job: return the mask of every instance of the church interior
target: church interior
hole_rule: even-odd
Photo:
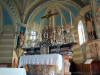
[[[0,75],[100,75],[100,20],[100,0],[0,0]]]

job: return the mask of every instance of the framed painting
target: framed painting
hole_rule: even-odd
[[[49,46],[47,44],[43,44],[42,46],[41,44],[40,53],[43,54],[49,54]]]

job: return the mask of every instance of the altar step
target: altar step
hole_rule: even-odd
[[[13,50],[14,44],[14,34],[12,30],[12,28],[13,27],[10,26],[6,27],[6,28],[2,33],[0,36],[0,63],[12,63]]]

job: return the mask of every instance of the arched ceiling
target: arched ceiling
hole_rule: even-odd
[[[76,3],[72,1],[67,1],[65,0],[61,1],[63,0],[58,0],[56,1],[49,1],[44,3],[37,8],[32,12],[28,21],[28,23],[31,23],[31,25],[34,21],[35,22],[39,24],[40,24],[41,17],[47,15],[50,10],[53,12],[51,13],[58,12],[59,14],[55,16],[55,25],[61,25],[61,13],[63,18],[63,23],[66,24],[70,23],[70,11],[73,13],[71,13],[73,20],[74,21],[78,14],[81,9],[81,7],[76,4]],[[46,25],[47,24],[47,20],[45,19],[44,18],[42,22],[44,22],[41,24]]]
[[[72,13],[72,17],[74,22],[78,14],[81,9],[82,8],[89,4],[89,0],[1,0],[1,1],[4,5],[8,6],[9,9],[5,8],[8,10],[13,12],[10,12],[14,14],[10,15],[12,18],[13,16],[16,23],[18,22],[25,23],[29,22],[30,23],[37,22],[35,23],[40,24],[40,20],[42,16],[47,14],[48,12],[48,11],[52,10],[52,13],[57,12],[60,14],[56,16],[55,17],[55,24],[57,25],[61,25],[61,15],[62,13],[63,23],[66,24],[70,23],[70,10]],[[47,20],[45,18],[42,22],[42,25],[46,25],[47,24]]]
[[[61,1],[64,2],[69,2],[70,6],[68,7],[75,6],[74,4],[73,6],[73,3],[77,5],[77,6],[81,8],[89,4],[89,0],[29,0],[28,8],[29,6],[28,15],[27,12],[25,17],[27,18],[23,21],[26,23],[31,13],[36,9],[42,5],[46,4],[48,2],[49,3],[51,1],[58,2],[58,1],[61,2]],[[59,3],[59,4],[60,4],[61,3]],[[51,5],[52,5],[52,4],[51,3]],[[67,4],[66,3],[66,5],[67,5]],[[32,5],[33,5],[33,6],[32,7]],[[67,8],[67,7],[66,6],[66,8]]]

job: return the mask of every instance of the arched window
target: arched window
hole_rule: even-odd
[[[29,33],[29,35],[27,45],[27,47],[34,47],[35,43],[34,41],[37,39],[37,32],[33,30]]]
[[[85,38],[84,31],[84,27],[82,21],[80,20],[78,24],[78,29],[79,39],[80,45],[85,42]]]
[[[31,31],[30,33],[29,40],[33,40],[32,41],[36,40],[36,31]]]

